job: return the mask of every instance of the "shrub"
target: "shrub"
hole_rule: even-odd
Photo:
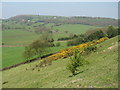
[[[97,31],[93,33],[88,36],[87,35],[87,39],[90,41],[95,40],[97,40],[101,38],[106,36],[103,31],[99,30],[100,31]]]
[[[77,70],[74,66],[74,64],[73,66],[70,62],[67,66],[67,69],[74,75],[75,75],[75,71],[77,71]]]
[[[47,66],[52,65],[52,61],[51,61],[46,58],[42,60],[35,66],[39,68]]]
[[[2,42],[2,45],[4,45],[6,44]]]
[[[51,60],[56,60],[61,58],[65,58],[70,56],[73,55],[74,51],[74,49],[78,49],[82,55],[83,51],[84,52],[83,50],[84,48],[92,46],[104,41],[110,38],[105,37],[100,39],[99,40],[85,43],[75,46],[74,46],[70,48],[64,49],[55,54],[52,55],[48,57],[50,61]],[[96,47],[96,49],[97,49],[97,48]]]
[[[91,46],[84,48],[84,51],[88,51],[91,52],[92,51],[96,51],[97,49],[97,47],[95,46]]]
[[[75,45],[75,41],[73,40],[67,42],[67,46],[71,46]]]
[[[73,75],[75,75],[77,70],[79,69],[76,69],[80,66],[83,66],[84,59],[80,54],[78,50],[76,49],[74,52],[73,57],[70,58],[70,63],[68,63],[67,68],[72,74]]]
[[[87,55],[91,52],[93,51],[94,53],[97,49],[97,47],[95,46],[90,46],[85,48],[84,49],[84,54],[88,54]]]
[[[117,41],[120,42],[120,40]]]
[[[56,45],[56,47],[59,47],[60,46],[60,42],[57,42]]]
[[[48,46],[51,47],[55,47],[54,43],[49,43]]]
[[[62,38],[58,38],[58,41],[62,40],[60,41],[64,40],[68,40],[72,38],[70,37],[60,37]]]

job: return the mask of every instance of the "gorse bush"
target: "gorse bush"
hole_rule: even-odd
[[[75,46],[65,49],[62,50],[57,53],[52,55],[48,57],[50,61],[51,60],[56,60],[61,58],[65,58],[73,55],[74,51],[74,49],[78,49],[80,52],[81,53],[82,53],[84,48],[92,46],[100,43],[110,38],[105,37],[103,38],[102,38],[96,41],[97,40],[94,41],[85,43]]]
[[[80,53],[76,48],[73,55],[73,57],[70,57],[70,61],[67,66],[67,70],[69,70],[72,74],[73,75],[77,74],[76,73],[77,70],[78,72],[78,67],[81,66],[82,66],[86,63],[84,63],[85,61],[81,54]]]

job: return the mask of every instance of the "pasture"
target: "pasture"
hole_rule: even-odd
[[[27,60],[23,57],[24,47],[3,47],[2,50],[2,68],[10,66],[16,64],[26,61]],[[63,46],[59,47],[51,47],[49,52],[46,52],[44,55],[57,52],[62,49],[68,48],[66,45],[65,47]]]
[[[34,40],[38,39],[40,36],[40,34],[36,34],[34,31],[34,30],[30,32],[31,31],[21,30],[6,30],[2,31],[3,44],[4,43],[7,45],[24,45],[29,44]],[[58,32],[53,33],[53,37],[56,41],[58,38],[65,37],[69,37],[71,33],[76,34],[80,34],[84,33],[88,30],[95,28],[97,28],[97,27],[86,25],[81,25],[77,24],[79,25],[71,24],[66,24],[64,25],[52,27],[54,28],[51,30],[54,30],[58,29],[60,31]],[[52,24],[53,23],[45,25],[48,26],[48,27],[54,24]],[[69,33],[65,33],[66,29],[68,32]]]
[[[1,32],[3,33],[2,34],[3,42],[4,44],[10,46],[12,45],[14,47],[3,47],[3,68],[12,65],[25,61],[27,61],[23,58],[24,46],[25,46],[33,42],[34,40],[39,39],[40,35],[41,34],[37,34],[33,31],[21,30],[5,30]],[[55,41],[55,45],[59,42],[60,44],[60,46],[58,47],[51,47],[51,52],[47,53],[47,54],[56,52],[62,49],[67,48],[68,48],[66,42],[67,41],[56,41],[58,38],[65,37],[69,37],[71,33],[76,34],[80,34],[85,33],[85,31],[95,28],[98,28],[96,27],[87,25],[75,24],[64,24],[60,26],[55,26],[51,29],[54,30],[58,29],[60,31],[58,32],[54,32],[53,34],[53,38]],[[52,24],[53,26],[53,23],[46,24],[47,27],[51,27]],[[68,33],[65,32],[67,29]],[[38,25],[40,24],[36,24],[34,25]]]
[[[4,84],[3,83],[3,88],[118,88],[118,47],[116,42],[118,41],[118,37],[114,37],[114,38],[107,40],[104,42],[97,45],[98,49],[97,52],[94,52],[89,55],[84,57],[90,63],[83,67],[81,67],[79,68],[79,72],[77,75],[73,76],[71,76],[71,73],[66,70],[66,66],[69,60],[69,58],[64,59],[60,59],[56,61],[53,61],[52,65],[50,66],[44,67],[39,70],[38,69],[40,68],[37,68],[34,66],[40,62],[38,61],[28,64],[22,65],[18,67],[5,71],[3,71],[3,82],[8,82]],[[113,47],[110,49],[108,48]]]
[[[39,39],[39,35],[35,34],[34,32],[30,32],[23,30],[4,30],[6,31],[2,31],[3,44],[4,43],[7,45],[25,45],[31,43],[32,41],[37,39],[38,37]]]
[[[59,26],[54,26],[53,29],[57,29],[62,32],[68,31],[68,33],[80,34],[84,33],[88,30],[90,30],[98,27],[88,25],[76,24],[64,24]]]

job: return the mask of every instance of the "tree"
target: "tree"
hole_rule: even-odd
[[[106,35],[102,30],[98,30],[100,31],[95,31],[87,36],[84,36],[87,34],[82,34],[77,36],[76,38],[74,37],[75,38],[67,42],[67,46],[69,46],[81,44],[89,41],[101,39],[100,38],[107,36]]]
[[[111,38],[117,35],[118,35],[118,29],[116,29],[112,26],[109,26],[107,30],[107,34],[109,38]]]
[[[81,56],[80,52],[76,49],[74,52],[74,53],[73,57],[70,58],[70,62],[68,63],[67,68],[72,74],[73,75],[75,75],[77,70],[79,69],[76,69],[80,66],[83,66],[84,65],[84,61],[85,61],[83,57]]]
[[[28,61],[30,58],[36,57],[40,57],[46,52],[50,51],[50,48],[48,47],[54,46],[54,42],[53,44],[54,41],[52,37],[52,34],[51,34],[47,32],[43,32],[41,35],[41,37],[37,40],[34,41],[26,47],[25,48],[24,55],[23,53],[24,59],[25,57]]]
[[[87,37],[89,41],[95,40],[96,39],[97,40],[101,38],[106,36],[103,31],[99,30],[100,31],[97,31],[91,34]]]
[[[39,39],[37,40],[36,40],[28,46],[26,47],[25,48],[24,54],[23,54],[26,59],[28,60],[33,57],[35,56],[40,57],[47,51],[48,51],[49,46],[49,42],[45,40]]]
[[[23,57],[28,60],[32,57],[34,56],[34,54],[29,46],[27,46],[26,45],[25,50],[23,54]]]
[[[44,31],[46,32],[42,33],[41,37],[39,38],[41,38],[49,43],[48,45],[51,47],[52,47],[56,46],[54,44],[54,39],[52,38],[52,34],[49,34],[51,33]]]

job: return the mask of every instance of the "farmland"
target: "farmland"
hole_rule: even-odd
[[[36,32],[31,31],[33,32],[31,32],[24,30],[4,30],[3,32],[2,30],[3,42],[7,45],[17,45],[30,44],[33,40],[38,39],[40,35],[35,33]],[[66,24],[64,25],[59,26],[52,28],[54,29],[52,30],[57,29],[60,31],[57,33],[53,33],[53,37],[56,41],[58,38],[65,36],[63,37],[68,37],[71,33],[80,34],[84,33],[88,30],[92,29],[97,28],[97,27],[86,25],[78,25],[70,24]],[[65,33],[65,31],[68,31],[68,33]],[[49,25],[51,24],[46,24]]]
[[[3,54],[2,55],[3,59],[2,64],[3,62],[2,67],[3,68],[16,64],[26,61],[27,60],[23,57],[24,47],[4,47],[2,48]],[[44,54],[44,55],[57,52],[62,49],[69,48],[67,47],[52,47],[50,48],[51,52]]]
[[[39,36],[34,33],[35,32],[30,32],[23,30],[6,30],[8,31],[3,31],[2,34],[3,38],[3,42],[7,45],[23,45],[24,43],[24,45],[28,44],[32,42],[32,40],[34,40],[39,37]]]
[[[118,47],[117,45],[118,37],[115,37],[97,45],[97,47],[101,47],[97,50],[97,52],[92,53],[88,56],[85,57],[86,60],[89,61],[89,64],[83,67],[79,68],[79,71],[80,73],[73,77],[68,77],[71,75],[66,69],[66,64],[68,63],[69,59],[69,58],[64,59],[60,59],[56,61],[53,61],[52,65],[50,66],[44,67],[40,69],[40,71],[36,68],[33,70],[32,70],[39,61],[34,62],[29,64],[22,65],[18,67],[3,72],[3,82],[8,82],[5,84],[3,84],[3,87],[22,88],[44,88],[77,88],[83,87],[81,88],[117,88],[118,86],[118,81],[117,83],[118,77],[118,67],[117,69],[118,61]],[[108,48],[113,47],[110,49]],[[27,71],[26,69],[27,67]],[[11,76],[12,74],[12,78]]]
[[[118,62],[118,45],[120,40],[118,40],[119,35],[118,31],[120,28],[116,26],[116,19],[107,18],[87,17],[74,17],[54,16],[50,16],[28,15],[19,15],[3,20],[2,35],[3,40],[0,49],[2,48],[2,68],[6,68],[10,66],[13,68],[7,70],[3,70],[3,83],[2,81],[3,88],[77,88],[114,88],[118,88],[118,66],[117,68]],[[75,50],[79,50],[78,54],[80,54],[88,63],[82,66],[82,63],[76,70],[76,75],[68,71],[67,66],[71,59],[75,55]],[[15,65],[26,61],[31,62],[26,64],[21,64],[20,66],[14,67],[11,65]],[[37,61],[32,62],[31,59],[35,59]],[[42,56],[47,58],[41,58]]]
[[[40,38],[40,34],[37,34],[34,32],[33,31],[31,32],[24,30],[4,30],[3,32],[2,30],[3,43],[8,46],[14,46],[12,47],[3,47],[3,68],[12,65],[25,61],[26,61],[24,57],[23,58],[24,46],[25,46],[31,43],[35,40]],[[55,41],[56,40],[54,43],[60,42],[61,46],[59,47],[52,47],[51,52],[52,53],[59,51],[61,49],[67,48],[66,43],[66,41],[57,41],[58,38],[63,37],[69,37],[71,33],[80,34],[85,33],[85,31],[95,28],[97,28],[97,27],[86,25],[80,25],[68,24],[64,24],[66,25],[57,26],[53,28],[54,29],[52,30],[57,29],[60,31],[57,33],[53,33],[53,37]],[[47,23],[48,27],[54,24],[48,24]],[[67,32],[69,33],[65,33],[65,30],[69,31]],[[15,53],[15,57],[14,55]],[[66,28],[68,29],[65,29]]]

